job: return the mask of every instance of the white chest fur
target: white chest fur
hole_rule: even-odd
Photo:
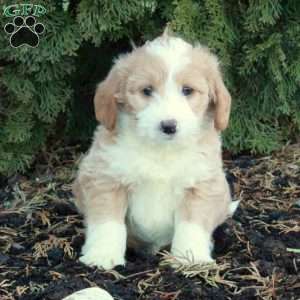
[[[135,138],[134,136],[125,134],[119,137],[115,144],[103,147],[101,153],[101,158],[107,162],[108,167],[101,171],[124,184],[130,186],[130,191],[128,197],[128,205],[127,219],[130,230],[136,237],[146,242],[153,244],[156,248],[170,243],[173,235],[175,211],[183,197],[186,188],[193,187],[198,181],[210,178],[213,174],[217,166],[216,161],[211,161],[208,157],[209,150],[204,146],[200,147],[197,143],[191,143],[184,145],[179,145],[174,143],[169,145],[152,145]]]
[[[127,214],[127,218],[131,233],[139,239],[154,246],[154,248],[159,248],[170,243],[173,235],[174,225],[174,214],[179,202],[183,199],[183,189],[177,189],[169,183],[156,181],[149,181],[147,182],[141,183],[133,189],[129,196],[129,205]]]
[[[103,146],[100,155],[102,160],[106,161],[108,167],[100,171],[107,175],[117,179],[126,185],[138,186],[140,184],[156,183],[163,182],[177,188],[184,188],[191,187],[200,180],[205,180],[212,177],[215,170],[221,166],[219,162],[213,161],[209,158],[209,154],[210,150],[205,145],[199,146],[196,141],[184,144],[178,144],[171,142],[168,144],[152,144],[136,138],[135,136],[125,134],[118,137],[117,141],[113,144]]]

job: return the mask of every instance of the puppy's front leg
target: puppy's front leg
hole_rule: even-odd
[[[175,226],[175,231],[171,249],[171,253],[175,256],[177,260],[184,264],[203,263],[209,263],[214,261],[211,256],[212,243],[211,242],[211,234],[202,226],[194,222],[185,220],[180,220],[180,218]]]
[[[181,262],[186,264],[195,263],[210,263],[214,261],[211,256],[211,251],[213,247],[212,238],[213,230],[221,223],[225,220],[228,215],[228,211],[230,202],[230,196],[227,184],[221,177],[219,184],[214,186],[207,182],[187,191],[183,202],[178,209],[175,218],[175,229],[171,249],[172,254]]]
[[[107,270],[119,265],[125,265],[125,260],[126,242],[127,236],[125,222],[124,220],[127,206],[126,193],[122,187],[115,186],[107,183],[103,185],[91,180],[89,182],[79,183],[80,195],[75,196],[82,196],[83,210],[86,226],[86,240],[82,250],[82,255],[79,260],[88,266],[96,266]]]
[[[80,261],[87,265],[92,266],[96,266],[103,269],[108,270],[113,268],[118,265],[125,265],[125,259],[124,259],[126,247],[126,228],[124,224],[112,220],[102,223],[87,223],[86,239],[85,243],[82,249],[82,256],[80,257]]]

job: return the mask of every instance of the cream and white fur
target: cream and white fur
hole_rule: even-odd
[[[193,46],[179,38],[165,34],[128,54],[119,57],[105,80],[99,85],[94,99],[96,116],[101,123],[96,130],[92,146],[80,165],[78,176],[74,184],[74,191],[77,205],[85,217],[86,229],[86,239],[80,260],[87,265],[108,269],[125,264],[125,253],[127,244],[137,247],[145,247],[154,253],[166,245],[171,245],[171,252],[185,263],[212,262],[211,252],[212,246],[211,236],[214,229],[235,211],[238,203],[231,201],[229,190],[222,167],[220,131],[226,128],[229,117],[231,98],[223,83],[217,60],[208,50],[200,45]],[[160,122],[171,119],[177,121],[177,130],[175,134],[169,135],[161,131]],[[182,87],[190,87],[191,94],[185,95]],[[151,95],[145,94],[145,89],[150,87]]]

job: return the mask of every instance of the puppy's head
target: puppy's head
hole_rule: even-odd
[[[105,80],[98,86],[94,100],[97,119],[109,130],[115,130],[119,112],[126,116],[137,135],[150,139],[155,142],[174,141],[180,141],[197,135],[207,127],[214,124],[215,128],[220,131],[227,127],[230,111],[231,98],[223,82],[216,57],[205,48],[201,46],[193,46],[179,38],[165,34],[128,54],[119,57]]]

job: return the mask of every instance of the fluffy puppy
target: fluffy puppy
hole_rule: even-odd
[[[87,265],[110,269],[117,265],[125,265],[124,258],[127,242],[133,245],[145,247],[154,252],[167,245],[171,245],[171,253],[184,263],[212,262],[211,252],[212,246],[211,235],[215,228],[234,212],[238,202],[232,202],[222,166],[220,132],[226,128],[229,119],[231,99],[222,79],[217,58],[201,45],[194,46],[179,38],[165,34],[127,54],[119,57],[105,80],[99,84],[94,98],[96,117],[101,123],[96,130],[91,148],[80,164],[78,176],[73,187],[77,205],[84,216],[86,225],[86,239],[80,260]]]

